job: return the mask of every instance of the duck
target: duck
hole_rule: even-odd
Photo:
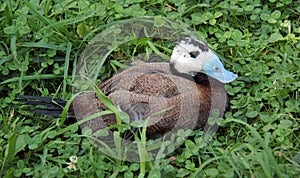
[[[139,61],[131,67],[115,75],[111,78],[96,85],[117,107],[122,112],[126,113],[129,117],[131,122],[147,119],[146,137],[152,139],[161,137],[167,133],[181,129],[194,129],[204,128],[213,110],[218,110],[219,117],[222,117],[228,105],[228,99],[224,84],[234,81],[238,75],[225,69],[218,56],[202,41],[190,38],[183,38],[175,45],[169,62],[147,62]],[[89,91],[82,93],[75,97],[68,111],[68,118],[79,121],[91,115],[108,109],[96,95],[94,91]],[[26,96],[18,96],[18,101],[28,105],[35,106],[30,111],[40,114],[55,117],[60,117],[63,109],[68,101],[60,99],[53,99],[48,97]],[[86,127],[91,128],[93,132],[109,127],[117,123],[114,113],[94,118],[80,125],[81,130]]]

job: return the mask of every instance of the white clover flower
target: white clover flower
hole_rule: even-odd
[[[69,166],[67,168],[71,170],[76,170],[77,156],[74,155],[69,158],[71,162],[69,162],[65,163]]]
[[[273,81],[274,89],[277,89],[278,85],[279,85],[276,79]]]

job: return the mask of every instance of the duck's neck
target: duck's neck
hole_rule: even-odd
[[[198,72],[200,73],[197,73],[197,74],[193,76],[193,78],[196,83],[200,85],[209,87],[210,85],[209,77],[205,74],[203,73]]]

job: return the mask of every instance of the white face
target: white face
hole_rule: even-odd
[[[206,44],[197,40],[195,40],[188,38],[186,38],[182,40],[174,47],[170,61],[170,63],[174,65],[174,67],[178,72],[183,73],[193,73],[200,72],[202,71],[202,67],[205,61],[208,57],[208,56],[213,54],[211,50],[208,48]]]
[[[170,63],[179,73],[183,73],[192,74],[200,72],[204,73],[209,76],[218,80],[223,83],[227,83],[234,80],[239,76],[225,69],[219,58],[213,51],[208,48],[206,44],[200,41],[189,38],[185,38],[178,43],[174,48],[171,58]]]

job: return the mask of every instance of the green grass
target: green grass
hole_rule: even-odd
[[[299,101],[300,75],[299,71],[300,61],[300,2],[288,0],[276,1],[272,0],[261,2],[256,0],[246,1],[177,1],[124,1],[126,3],[105,1],[101,3],[94,1],[56,1],[46,0],[36,1],[22,0],[13,1],[9,0],[0,4],[0,78],[1,103],[0,112],[0,171],[3,177],[64,177],[86,177],[90,176],[105,177],[136,177],[140,176],[159,177],[297,177],[300,173],[300,106]],[[72,78],[77,59],[91,39],[111,24],[117,24],[122,20],[144,16],[162,16],[177,21],[183,21],[191,27],[210,44],[213,49],[221,56],[226,68],[241,76],[235,81],[225,86],[231,98],[230,109],[225,115],[218,132],[208,144],[203,146],[201,140],[202,131],[193,131],[184,144],[169,155],[164,155],[160,152],[162,158],[147,162],[135,163],[118,160],[100,152],[93,146],[90,138],[94,135],[88,130],[79,131],[77,123],[68,124],[60,118],[54,119],[35,115],[24,110],[13,102],[16,96],[22,94],[44,96],[54,96],[68,99],[72,98]],[[131,59],[139,49],[131,44],[124,50],[117,49],[100,71],[99,79],[109,78],[126,60]],[[159,44],[155,41],[146,41],[139,46],[162,54],[161,50],[169,53],[170,47]],[[67,169],[67,163],[72,155],[77,155],[76,171]],[[140,145],[141,157],[146,156],[145,145]],[[168,143],[163,143],[160,149],[172,149]],[[111,113],[106,111],[97,115]]]

